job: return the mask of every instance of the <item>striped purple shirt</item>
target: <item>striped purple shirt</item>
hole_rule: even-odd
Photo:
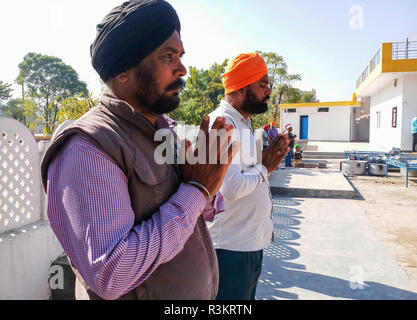
[[[150,220],[145,221],[138,225],[134,225],[135,216],[131,205],[126,176],[110,157],[78,135],[69,140],[50,165],[48,171],[48,206],[47,213],[53,230],[71,261],[94,292],[105,299],[116,299],[143,283],[158,266],[171,260],[183,249],[184,245],[193,232],[199,215],[203,213],[206,220],[212,221],[215,214],[224,211],[223,197],[220,193],[214,198],[208,201],[196,187],[182,183],[174,195],[155,212]]]

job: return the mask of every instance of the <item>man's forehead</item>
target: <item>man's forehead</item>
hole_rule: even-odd
[[[254,86],[259,84],[268,85],[270,84],[269,76],[267,75],[265,75],[265,76],[248,86]]]
[[[266,75],[262,78],[260,80],[261,83],[265,83],[269,84],[270,82],[270,80],[268,74]]]
[[[175,31],[170,38],[167,39],[158,49],[158,50],[163,51],[182,54],[184,53],[184,49],[182,41],[180,36],[178,32],[176,31]]]

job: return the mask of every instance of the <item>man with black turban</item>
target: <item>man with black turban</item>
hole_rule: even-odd
[[[192,165],[186,160],[182,163],[160,163],[155,157],[160,143],[154,139],[158,129],[172,129],[175,123],[164,114],[179,106],[179,94],[186,71],[180,60],[184,52],[180,34],[180,21],[174,9],[167,2],[160,0],[138,0],[125,2],[111,11],[97,27],[97,36],[91,47],[92,64],[110,90],[101,96],[100,103],[81,118],[55,136],[42,162],[42,180],[48,195],[47,212],[51,226],[69,259],[76,276],[76,299],[215,299],[218,288],[218,262],[205,221],[223,210],[223,198],[218,191],[236,149],[235,145],[229,146],[230,137],[221,141],[220,150],[227,150],[227,164],[220,164],[220,155],[216,149],[217,164],[196,163]],[[217,118],[213,128],[231,133],[234,126],[225,125],[225,118]],[[200,129],[208,138],[209,117],[204,117]],[[200,145],[209,148],[210,139],[199,139]],[[184,144],[186,151],[193,154],[191,144],[187,140]],[[167,141],[173,144],[177,139],[171,137]]]

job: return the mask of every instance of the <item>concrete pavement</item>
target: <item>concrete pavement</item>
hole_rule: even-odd
[[[376,238],[365,213],[356,202],[361,200],[305,197],[274,197],[273,217],[275,233],[274,243],[264,250],[263,270],[257,287],[256,298],[269,300],[280,299],[303,300],[350,299],[366,300],[409,299],[417,300],[417,292],[413,290],[405,273],[383,245]],[[314,186],[320,186],[319,179],[328,179],[330,176],[317,174],[317,169],[302,169],[311,171],[311,175],[301,174],[317,181]],[[291,186],[291,181],[283,179],[287,187]],[[280,173],[285,172],[290,175],[289,169],[276,171]],[[293,170],[292,181],[296,180],[295,175]],[[310,184],[304,181],[305,187]]]
[[[374,150],[374,147],[371,146],[369,142],[348,142],[326,141],[308,141],[303,151],[312,152],[343,152],[347,150],[375,151],[380,151],[380,148],[375,148],[378,150]]]
[[[339,170],[333,169],[320,169],[298,168],[280,168],[272,173],[269,179],[272,194],[282,196],[324,198],[349,199],[354,199],[355,193],[353,188]]]

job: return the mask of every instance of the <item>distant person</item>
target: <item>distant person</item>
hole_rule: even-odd
[[[288,153],[285,158],[285,167],[292,167],[292,161],[294,144],[294,140],[297,136],[291,133],[293,129],[291,124],[286,124],[285,127],[285,131],[288,136],[289,141],[290,139],[289,147],[290,149]]]
[[[271,125],[269,130],[268,131],[268,135],[271,140],[274,140],[278,135],[278,129],[274,126],[276,126],[276,123],[275,122],[271,122]]]
[[[294,156],[293,156],[295,160],[302,160],[302,151],[300,147],[301,146],[297,144],[296,146],[295,144],[295,149]]]
[[[224,197],[225,207],[225,212],[215,216],[213,222],[208,224],[219,262],[219,290],[216,300],[254,300],[258,280],[262,267],[263,251],[271,242],[273,233],[272,212],[272,201],[268,177],[278,166],[288,151],[288,136],[278,135],[262,153],[262,159],[258,159],[256,148],[256,141],[252,130],[251,119],[253,115],[267,112],[268,108],[267,104],[271,91],[269,84],[268,70],[264,60],[258,53],[240,54],[231,60],[222,79],[225,90],[225,99],[221,101],[220,106],[210,114],[210,118],[225,117],[227,123],[235,127],[231,141],[240,141],[242,151],[237,153],[226,174],[224,181],[220,190]]]
[[[268,135],[269,125],[265,125],[263,128],[262,137],[263,145],[263,149],[267,148],[272,140],[271,139]]]
[[[411,123],[411,132],[413,136],[412,151],[412,152],[416,152],[417,138],[417,116],[415,117],[414,117]]]

